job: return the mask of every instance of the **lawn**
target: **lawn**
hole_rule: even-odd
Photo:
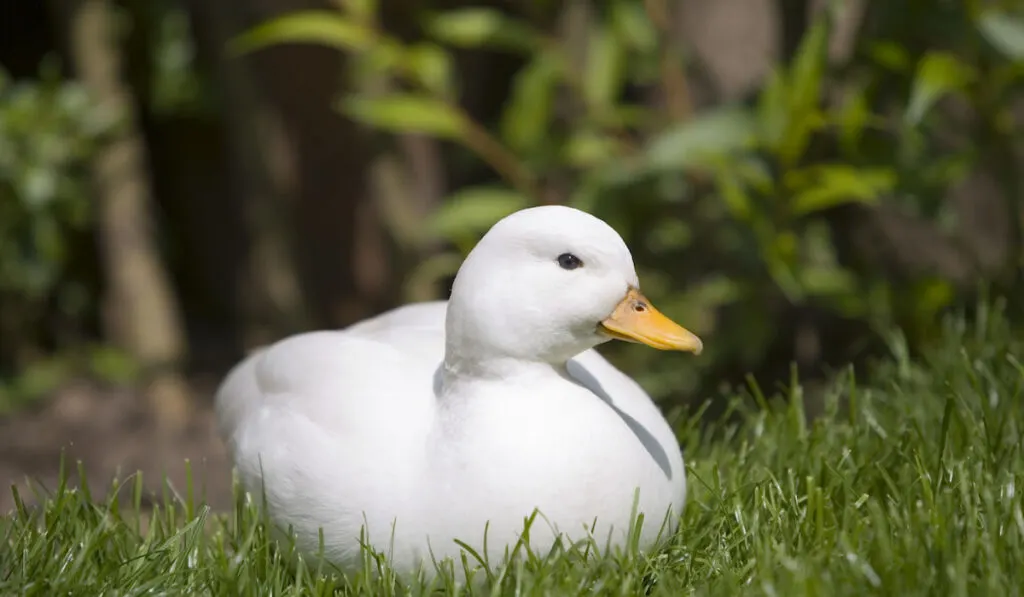
[[[253,509],[241,495],[234,514],[212,513],[188,497],[189,487],[168,494],[144,522],[134,515],[140,496],[129,486],[120,502],[84,489],[58,488],[39,509],[24,507],[0,521],[0,594],[52,595],[205,594],[325,594],[335,592],[374,595],[438,593],[508,594],[735,595],[1020,595],[1024,590],[1024,501],[1015,487],[1024,488],[1022,448],[1024,345],[996,310],[983,310],[972,324],[953,317],[944,324],[943,339],[919,356],[911,359],[893,335],[892,356],[864,375],[842,372],[826,398],[825,414],[808,424],[798,384],[773,398],[756,389],[733,399],[728,419],[699,429],[694,418],[678,422],[689,470],[689,502],[679,531],[662,550],[644,555],[629,551],[599,560],[574,547],[524,556],[505,568],[496,565],[468,587],[454,587],[443,574],[431,586],[386,573],[342,579],[302,564],[286,566],[287,549],[274,549]],[[376,569],[379,562],[367,553],[366,569]]]

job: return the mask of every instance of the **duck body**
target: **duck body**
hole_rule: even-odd
[[[520,539],[525,519],[538,512],[530,528],[531,547],[544,554],[557,534],[576,541],[592,535],[600,545],[624,545],[636,513],[645,515],[639,546],[644,549],[672,530],[685,503],[686,483],[680,446],[665,418],[643,389],[584,343],[556,340],[540,347],[524,339],[496,351],[476,346],[457,359],[452,337],[477,336],[471,317],[459,323],[458,278],[451,302],[438,301],[404,306],[342,330],[304,333],[280,341],[249,356],[231,371],[216,396],[218,422],[244,488],[263,497],[271,520],[281,527],[291,527],[301,553],[317,553],[322,529],[324,557],[349,572],[362,567],[361,536],[402,573],[432,567],[431,559],[459,558],[461,540],[495,563]],[[569,358],[521,359],[517,346],[528,344],[534,349],[576,352]],[[529,331],[533,321],[526,315],[516,319]]]

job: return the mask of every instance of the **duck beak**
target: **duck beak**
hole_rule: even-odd
[[[698,356],[702,351],[703,345],[699,337],[674,322],[661,313],[635,288],[631,288],[625,297],[617,306],[611,315],[599,324],[599,330],[610,337],[630,342],[642,343],[660,350],[672,350],[690,352]]]

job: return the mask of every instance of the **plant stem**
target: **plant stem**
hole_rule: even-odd
[[[465,145],[486,162],[509,183],[526,196],[536,200],[541,200],[541,194],[536,186],[532,176],[516,155],[506,148],[483,127],[457,106],[451,106],[460,113],[465,127],[465,133],[462,139]]]
[[[662,47],[660,68],[666,104],[670,118],[674,122],[681,122],[689,119],[693,112],[688,83],[684,68],[676,58],[678,51],[678,44],[675,40],[677,36],[673,35],[673,26],[671,16],[671,10],[666,0],[645,0],[645,7],[652,22],[661,34]]]

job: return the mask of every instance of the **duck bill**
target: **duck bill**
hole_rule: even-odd
[[[703,344],[699,337],[676,323],[661,313],[636,289],[630,289],[626,296],[616,307],[612,314],[599,324],[600,331],[606,335],[616,339],[637,343],[641,343],[660,350],[671,350],[689,352],[698,355],[702,352]]]

